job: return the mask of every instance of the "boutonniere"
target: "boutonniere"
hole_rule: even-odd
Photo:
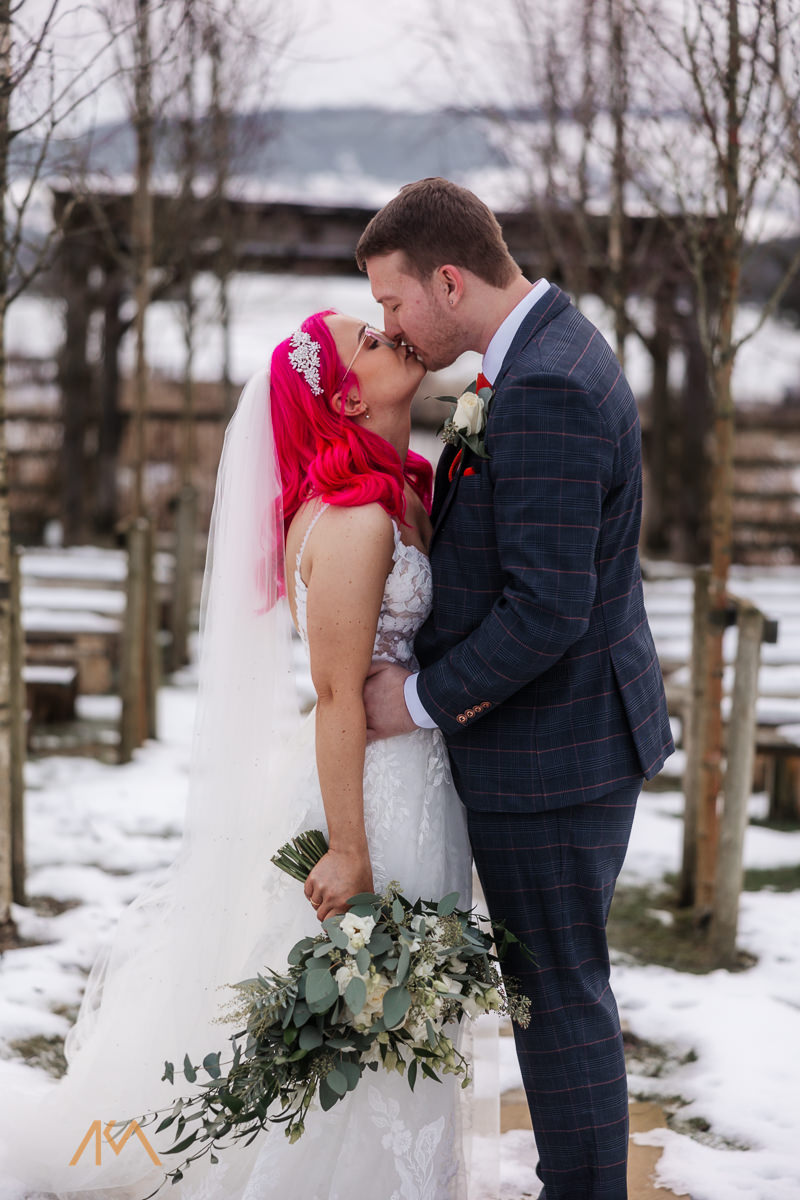
[[[490,405],[494,396],[494,388],[484,387],[477,389],[477,379],[458,398],[451,396],[436,397],[455,406],[439,431],[439,436],[447,444],[465,447],[481,458],[489,458],[485,447],[484,436]]]

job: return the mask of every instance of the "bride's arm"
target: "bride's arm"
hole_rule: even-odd
[[[307,617],[311,675],[318,698],[316,710],[316,757],[320,784],[328,827],[330,849],[306,880],[305,894],[317,908],[319,920],[345,910],[348,897],[374,887],[363,816],[363,779],[366,733],[363,687],[371,662],[376,630],[386,578],[392,566],[393,534],[390,518],[376,503],[354,508],[330,507],[310,538],[305,564],[308,574]]]

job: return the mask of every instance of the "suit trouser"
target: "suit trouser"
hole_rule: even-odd
[[[535,966],[512,948],[503,967],[532,1001],[529,1029],[513,1028],[540,1160],[537,1171],[545,1186],[542,1196],[549,1200],[627,1200],[628,1105],[626,1071],[618,1011],[610,986],[606,923],[615,883],[625,856],[641,781],[591,802],[531,814],[468,811],[469,830],[477,868],[491,917],[503,920],[534,954]]]

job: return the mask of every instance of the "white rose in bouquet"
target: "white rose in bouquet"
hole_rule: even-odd
[[[360,949],[364,948],[369,941],[376,922],[372,916],[357,916],[349,911],[342,919],[340,925],[341,930],[348,937],[348,952],[355,954]]]

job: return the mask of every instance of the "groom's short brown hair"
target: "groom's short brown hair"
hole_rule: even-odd
[[[491,210],[472,192],[445,179],[433,177],[408,184],[372,218],[360,238],[356,250],[358,267],[364,272],[367,258],[402,251],[411,272],[424,282],[440,265],[449,264],[467,269],[494,287],[506,287],[520,271],[510,254],[499,224]]]

